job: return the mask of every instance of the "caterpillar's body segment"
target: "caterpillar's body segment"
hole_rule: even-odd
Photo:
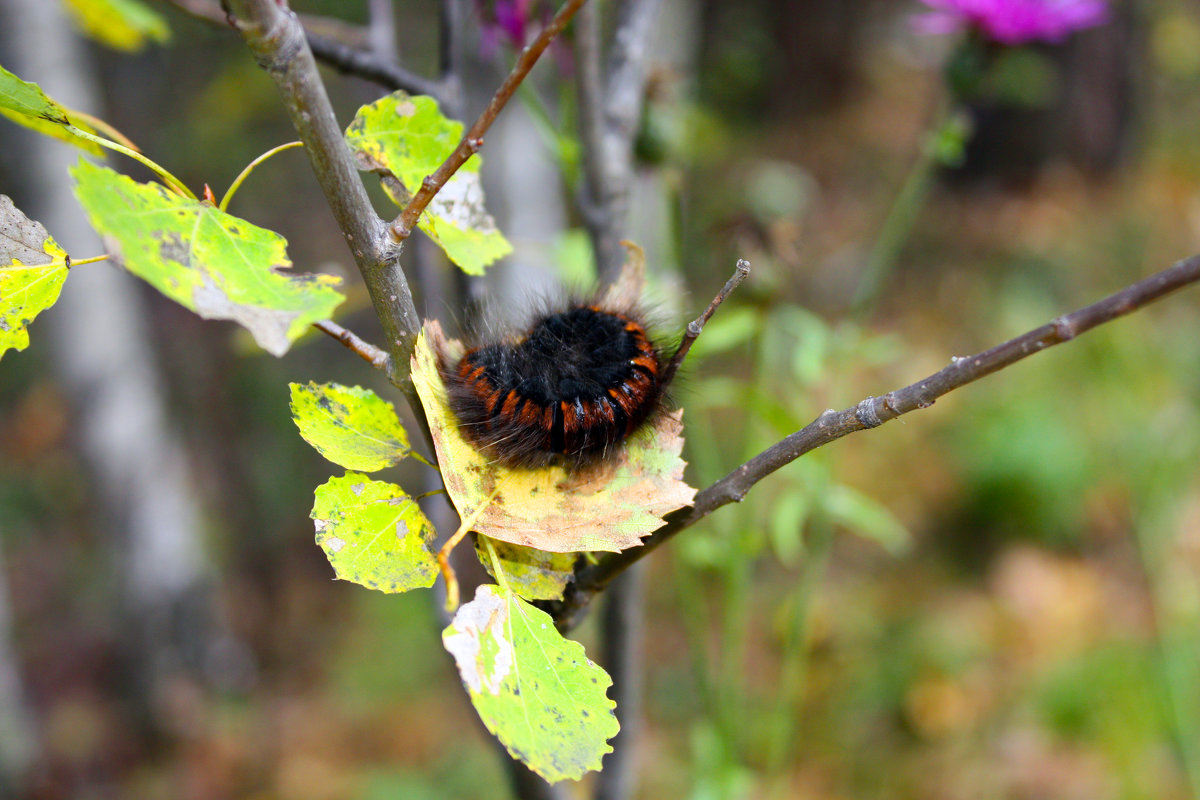
[[[555,463],[575,467],[605,458],[660,408],[664,388],[659,381],[664,368],[661,355],[641,322],[631,313],[608,310],[596,305],[576,304],[563,311],[541,315],[519,341],[487,344],[468,350],[456,364],[445,368],[450,404],[467,439],[484,453],[507,466],[533,468]]]

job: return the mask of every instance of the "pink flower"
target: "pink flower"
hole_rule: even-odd
[[[1061,42],[1074,31],[1098,25],[1107,21],[1109,9],[1106,0],[919,0],[932,10],[913,17],[914,28],[922,33],[935,34],[953,33],[966,29],[976,30],[997,43],[1013,46],[1036,41]]]

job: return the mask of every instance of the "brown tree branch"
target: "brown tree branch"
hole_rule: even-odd
[[[386,223],[378,216],[370,202],[353,157],[343,137],[298,19],[282,0],[224,0],[228,13],[261,65],[276,82],[294,126],[310,158],[315,175],[361,273],[385,333],[390,361],[389,379],[407,394],[414,410],[421,408],[409,377],[410,358],[421,323],[406,278],[398,262],[400,249],[387,233]]]
[[[868,397],[856,405],[839,411],[827,410],[808,425],[775,444],[697,494],[693,506],[667,515],[667,524],[645,540],[643,546],[601,557],[597,562],[586,562],[578,569],[561,602],[550,606],[559,628],[571,629],[593,597],[617,576],[665,542],[726,504],[740,502],[757,482],[805,454],[854,432],[877,427],[903,414],[932,406],[937,398],[1057,344],[1064,343],[1097,326],[1133,312],[1181,288],[1200,281],[1200,254],[1133,284],[1089,306],[1057,318],[1043,326],[973,356],[953,358],[951,364],[928,377],[879,397]]]
[[[408,204],[390,226],[391,233],[396,241],[402,242],[410,236],[418,218],[436,194],[455,173],[483,145],[483,137],[500,112],[511,98],[549,44],[565,27],[586,0],[567,0],[550,22],[520,54],[513,68],[493,96],[490,102],[451,154],[432,175],[427,176]]]
[[[349,330],[330,320],[313,323],[313,327],[333,338],[376,368],[386,373],[390,371],[391,365],[391,359],[387,352],[367,342]]]

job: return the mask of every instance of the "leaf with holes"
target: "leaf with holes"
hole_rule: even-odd
[[[67,255],[49,235],[41,224],[26,217],[6,195],[0,195],[0,358],[8,349],[23,350],[29,345],[28,326],[38,314],[56,302],[68,274]]]
[[[386,192],[402,208],[428,175],[432,174],[453,151],[462,139],[463,125],[444,116],[433,97],[412,96],[400,91],[360,108],[346,132],[346,139],[356,154],[361,168],[381,174]],[[452,261],[469,274],[481,275],[489,264],[511,252],[512,248],[485,210],[480,175],[481,158],[474,154],[442,188],[419,218],[418,226],[438,244]]]
[[[307,384],[290,383],[292,417],[302,437],[328,460],[348,469],[366,472],[374,472],[397,463],[410,452],[409,440],[393,406],[369,389],[345,386],[335,383],[319,384],[311,382]]]
[[[551,617],[506,589],[488,584],[478,587],[475,598],[459,608],[450,626],[443,633],[443,645],[453,656],[468,693],[483,722],[513,756],[551,783],[566,779],[577,780],[587,771],[600,770],[602,757],[613,749],[606,742],[620,730],[606,691],[612,679],[587,658],[581,645],[559,634]]]
[[[393,593],[432,586],[438,574],[437,566],[429,547],[435,533],[432,525],[414,501],[399,487],[389,483],[370,480],[367,476],[351,472],[340,478],[333,478],[317,488],[311,516],[315,521],[317,543],[325,552],[338,578],[384,592]]]
[[[340,277],[318,274],[287,274],[291,263],[286,254],[286,241],[279,235],[221,211],[208,203],[182,197],[155,183],[140,183],[106,168],[81,161],[71,172],[77,183],[75,193],[95,228],[101,233],[111,253],[129,270],[174,300],[207,319],[232,320],[247,328],[259,345],[273,355],[282,356],[311,323],[328,318],[344,298],[335,288],[341,283]]]
[[[70,111],[47,96],[37,84],[23,80],[0,66],[0,114],[19,124],[41,133],[74,145],[96,156],[102,156],[104,151],[101,147],[73,134],[68,126],[73,126],[94,134],[94,129],[86,123],[74,117]]]
[[[552,553],[480,536],[476,540],[476,550],[481,562],[487,571],[495,577],[494,569],[485,544],[490,543],[497,556],[508,584],[519,596],[527,600],[562,600],[565,586],[573,579],[575,562],[580,556],[576,553]]]
[[[475,524],[474,530],[489,537],[550,552],[617,551],[640,545],[641,539],[664,524],[663,515],[691,503],[696,491],[682,480],[685,463],[679,456],[683,447],[681,411],[664,415],[635,434],[612,460],[573,473],[558,465],[535,469],[510,469],[492,462],[464,439],[446,399],[446,389],[438,368],[439,358],[453,364],[464,350],[458,341],[447,341],[436,321],[427,323],[412,357],[412,378],[426,412],[447,492],[461,515],[484,504],[495,489],[499,491]]]

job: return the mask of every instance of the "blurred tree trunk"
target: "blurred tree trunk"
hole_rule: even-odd
[[[705,93],[721,105],[746,111],[786,117],[799,112],[818,112],[831,109],[851,99],[863,83],[863,63],[877,0],[707,0],[703,5],[703,44]]]
[[[216,642],[210,599],[210,565],[201,543],[197,500],[192,490],[185,456],[172,433],[137,282],[109,263],[74,268],[57,305],[47,316],[55,369],[72,406],[74,434],[89,468],[92,490],[103,508],[96,524],[107,530],[117,573],[123,637],[121,656],[132,673],[130,702],[151,731],[169,721],[163,715],[168,693],[182,678],[195,682]],[[2,29],[14,72],[38,83],[63,105],[102,115],[89,48],[75,36],[58,3],[45,0],[0,0],[5,24]],[[79,157],[78,150],[44,137],[28,137],[28,154],[16,167],[30,195],[26,207],[72,255],[89,256],[103,251],[72,195],[67,170]]]
[[[819,110],[836,106],[850,98],[862,83],[862,56],[871,17],[870,12],[875,0],[767,0],[767,11],[776,45],[782,55],[782,69],[775,72],[773,93],[778,111]]]
[[[30,772],[38,760],[38,738],[21,677],[21,671],[14,644],[8,586],[2,550],[0,550],[0,797],[20,796],[30,779]]]

